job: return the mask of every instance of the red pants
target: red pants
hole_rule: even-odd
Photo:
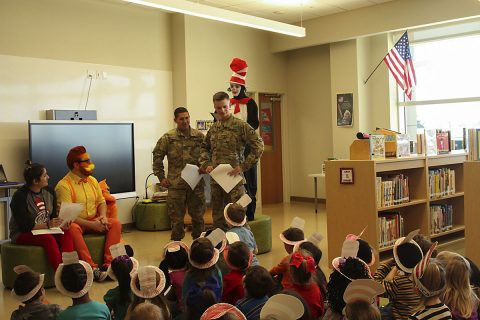
[[[92,266],[92,268],[96,268],[99,266],[93,262],[92,258],[83,238],[83,234],[99,233],[95,231],[88,228],[82,227],[76,223],[72,223],[69,230],[72,235],[73,240],[75,248],[78,253],[80,259],[86,262]],[[121,232],[121,226],[120,222],[116,219],[108,218],[108,224],[109,230],[105,232],[106,238],[105,242],[104,253],[103,266],[107,267],[110,265],[112,258],[109,248],[112,245],[116,244],[120,242]]]
[[[61,252],[70,252],[74,251],[73,241],[71,232],[68,230],[64,230],[64,234],[54,234],[34,235],[30,232],[25,232],[20,234],[16,240],[17,244],[25,245],[29,245],[42,246],[46,252],[47,258],[51,266],[52,266],[55,271],[62,260]]]

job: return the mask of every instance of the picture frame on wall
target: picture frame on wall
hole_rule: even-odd
[[[353,93],[344,93],[342,94],[337,94],[337,127],[349,127],[353,126]]]
[[[354,172],[353,168],[340,168],[340,184],[354,184]]]

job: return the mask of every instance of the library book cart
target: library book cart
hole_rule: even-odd
[[[375,269],[379,262],[393,257],[393,244],[397,238],[419,228],[420,233],[433,241],[438,241],[440,250],[450,250],[464,254],[466,226],[464,203],[464,189],[466,185],[464,178],[467,155],[464,151],[434,156],[414,155],[409,157],[380,160],[336,160],[326,162],[326,173],[328,253],[330,261],[340,255],[342,244],[347,234],[358,234],[367,226],[362,236],[376,251],[376,264]],[[379,181],[394,181],[393,185],[397,184],[398,190],[391,191],[392,184],[383,184]],[[480,206],[480,187],[475,202]],[[475,231],[476,239],[480,239],[480,229]],[[480,186],[480,173],[478,173],[476,183]],[[342,179],[342,173],[348,172],[347,179]],[[480,172],[480,162],[474,164],[479,166],[476,172]]]

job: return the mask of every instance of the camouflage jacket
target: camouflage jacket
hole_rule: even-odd
[[[231,115],[227,120],[215,122],[208,132],[201,146],[200,162],[201,168],[205,169],[209,166],[215,167],[220,164],[225,163],[229,164],[233,167],[240,166],[243,172],[249,169],[258,162],[263,152],[264,148],[263,140],[251,126],[245,122]],[[244,150],[247,145],[250,147],[250,152],[246,159],[244,156]]]
[[[165,156],[167,156],[168,164],[168,174],[167,178],[172,188],[185,188],[189,186],[181,177],[181,173],[186,164],[193,164],[199,166],[200,147],[204,137],[203,133],[190,127],[190,135],[186,136],[179,130],[175,128],[169,131],[159,139],[153,151],[153,173],[161,180],[165,178],[165,173],[163,160]],[[200,186],[204,183],[202,178],[199,184]]]

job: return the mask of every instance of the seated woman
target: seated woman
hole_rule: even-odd
[[[16,191],[12,198],[10,206],[12,211],[12,216],[9,223],[10,231],[10,238],[12,242],[17,244],[41,246],[45,249],[49,263],[55,271],[62,260],[62,252],[69,252],[74,251],[72,236],[67,228],[63,228],[64,234],[53,234],[33,235],[31,230],[44,229],[58,227],[62,224],[62,220],[58,217],[55,192],[47,186],[49,178],[46,168],[42,165],[28,161],[26,169],[24,171],[25,185]]]

